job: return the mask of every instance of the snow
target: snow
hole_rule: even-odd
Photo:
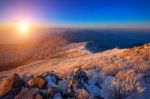
[[[45,78],[47,82],[47,86],[50,87],[56,87],[56,85],[54,81],[56,79],[53,77],[48,75],[46,78],[45,76]]]
[[[127,99],[134,99],[132,98],[139,99],[149,99],[150,95],[150,82],[149,80],[147,84],[142,80],[145,74],[150,76],[150,72],[145,73],[141,72],[136,72],[135,66],[131,65],[132,64],[133,64],[127,55],[126,59],[122,59],[118,56],[120,55],[126,51],[128,51],[128,49],[113,49],[98,53],[91,53],[84,48],[85,44],[86,43],[80,43],[79,45],[77,44],[73,44],[68,46],[68,48],[65,48],[65,52],[63,53],[69,53],[69,57],[64,58],[48,59],[36,61],[30,64],[22,66],[19,67],[8,71],[0,72],[0,83],[2,79],[16,73],[22,77],[25,77],[31,75],[38,76],[36,75],[41,75],[47,72],[52,72],[58,75],[58,76],[63,79],[57,84],[56,85],[55,77],[51,75],[47,75],[45,78],[47,82],[47,87],[55,87],[59,88],[62,92],[65,92],[68,84],[70,80],[69,77],[71,78],[73,73],[77,67],[81,67],[88,77],[88,84],[83,81],[82,82],[84,86],[84,89],[89,93],[91,97],[97,96],[101,96],[105,99],[111,99],[111,98],[114,94],[113,90],[112,81],[117,78],[116,75],[117,73],[123,71],[123,70],[130,71],[131,69],[132,71],[141,76],[138,76],[141,82],[139,82],[145,89],[143,93],[140,93],[134,92],[129,95],[128,95]],[[54,97],[56,97],[53,99],[62,99],[60,93],[56,93]],[[147,62],[142,62],[143,64]],[[143,47],[146,48],[148,47]],[[135,55],[134,58],[136,57]]]
[[[53,99],[62,99],[61,95],[59,94],[61,93],[58,93],[54,95]]]
[[[101,89],[98,87],[94,85],[96,84],[92,81],[87,83],[90,83],[88,84],[83,84],[87,87],[86,88],[91,95],[94,96],[100,96],[101,94],[100,95]]]

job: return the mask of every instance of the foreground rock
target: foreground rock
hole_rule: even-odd
[[[2,96],[9,92],[12,88],[13,82],[14,81],[10,78],[5,80],[1,83],[0,87],[1,91],[0,89],[0,96]]]
[[[88,84],[86,83],[88,83],[88,78],[86,74],[81,68],[80,66],[79,68],[75,69],[74,74],[74,75],[73,79],[78,83],[78,87],[82,87],[80,88],[84,87],[84,83]]]
[[[7,97],[7,98],[11,96],[15,96],[21,89],[21,87],[25,85],[25,83],[19,76],[15,74],[16,75],[14,75],[11,77],[4,80],[0,85],[0,97]]]
[[[28,82],[29,87],[37,87],[41,89],[46,87],[46,80],[43,79],[45,78],[39,77],[33,77],[35,78],[31,78]]]
[[[39,89],[38,88],[34,88],[28,89],[29,88],[25,88],[21,90],[19,94],[14,98],[17,99],[44,99],[42,95],[39,93]]]
[[[44,75],[45,80],[47,81],[47,87],[56,87],[58,84],[60,80],[61,82],[61,78],[56,75],[52,73],[46,73],[48,74]]]

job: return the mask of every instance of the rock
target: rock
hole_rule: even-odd
[[[62,97],[60,93],[56,93],[53,98],[54,99],[65,99],[63,98]],[[51,99],[50,97],[49,99]]]
[[[1,99],[14,99],[17,94],[19,93],[20,89],[21,88],[15,88],[13,89],[5,95],[0,98]]]
[[[53,87],[52,88],[48,88],[47,97],[47,99],[62,99],[62,96],[58,90],[56,89],[58,88]],[[63,99],[67,99],[65,98],[64,98]]]
[[[0,97],[3,96],[12,90],[18,89],[16,90],[21,89],[22,85],[23,87],[25,83],[24,82],[18,75],[14,74],[13,76],[6,79],[0,84],[0,90],[1,88],[0,93]]]
[[[71,79],[67,87],[67,92],[69,97],[75,97],[76,95],[77,90],[78,86],[77,82],[73,79]]]
[[[79,68],[75,69],[75,70],[73,78],[72,77],[67,87],[67,93],[68,97],[76,97],[77,95],[78,88],[79,89],[85,88],[84,84],[87,83],[88,83],[88,77],[87,77],[85,72],[80,69],[82,68]]]
[[[28,86],[31,87],[37,87],[41,89],[46,87],[46,80],[45,82],[44,78],[40,77],[36,77],[31,79],[28,81]]]
[[[37,94],[34,99],[44,99],[42,95],[41,94]]]
[[[88,77],[87,77],[85,72],[82,70],[80,69],[82,68],[77,68],[79,69],[75,69],[77,70],[75,71],[73,79],[78,83],[78,87],[81,88],[85,87],[84,86],[84,83],[88,84]]]
[[[13,88],[19,88],[25,85],[25,81],[24,81],[16,74],[14,74],[13,79],[14,83],[13,81]]]
[[[102,79],[97,79],[97,81],[96,81],[95,85],[101,89],[102,89],[101,85],[100,84],[100,80]]]
[[[48,88],[47,95],[47,97],[51,97],[52,98],[56,92],[56,88],[52,87],[54,88]]]
[[[77,95],[76,99],[91,99],[90,96],[90,95],[87,91],[83,89],[79,89],[77,93]]]
[[[97,99],[104,99],[104,98],[100,96],[97,96],[93,98]],[[117,97],[117,99],[118,99],[118,98]]]
[[[86,73],[82,70],[80,69],[82,68],[78,68],[75,72],[74,79],[79,80],[84,80],[82,81],[87,82],[88,78],[86,75]]]
[[[49,74],[45,75],[45,78],[47,82],[47,87],[55,87],[59,84],[58,83],[61,79],[56,75],[52,73],[47,73]]]
[[[4,95],[10,91],[11,91],[13,84],[13,79],[11,78],[9,78],[5,80],[0,84],[0,97]]]
[[[38,88],[33,88],[27,89],[29,88],[24,88],[24,90],[23,88],[15,98],[16,99],[45,99],[41,96],[43,95],[40,95],[39,90]]]

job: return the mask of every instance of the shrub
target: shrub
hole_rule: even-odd
[[[89,92],[85,91],[87,90],[81,89],[79,90],[78,90],[76,99],[90,99],[90,94],[87,93]]]
[[[140,62],[136,62],[132,65],[134,65],[134,69],[139,72],[144,73],[145,73],[149,70],[149,66],[146,62],[142,61]]]
[[[136,92],[140,93],[144,91],[144,87],[143,89],[140,85],[140,81],[138,75],[139,74],[137,74],[131,70],[127,70],[129,71],[120,71],[118,74],[117,72],[116,79],[112,80],[112,88],[114,93],[113,98],[116,99],[124,99],[128,96],[134,93],[138,93]]]
[[[114,63],[106,65],[108,66],[103,66],[102,71],[105,75],[113,76],[116,75],[117,72],[121,69],[122,69],[122,67],[120,63],[116,62]]]

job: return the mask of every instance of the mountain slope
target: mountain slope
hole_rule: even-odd
[[[59,57],[57,54],[59,54],[60,51],[61,53],[62,48],[68,45],[70,43],[63,38],[59,36],[55,35],[50,35],[50,38],[49,36],[44,38],[43,39],[36,42],[21,44],[1,44],[0,47],[0,71],[9,70],[21,65],[23,65],[31,63],[31,62],[43,59],[49,59]]]
[[[14,74],[18,75],[27,82],[29,81],[24,79],[41,76],[47,81],[47,88],[43,89],[46,91],[50,88],[55,87],[58,91],[54,94],[58,97],[64,98],[65,96],[70,97],[79,97],[76,99],[86,99],[86,97],[94,99],[134,99],[132,98],[139,99],[148,99],[150,90],[149,84],[149,80],[150,74],[149,75],[150,63],[150,44],[145,44],[145,45],[128,49],[114,49],[94,54],[85,49],[86,43],[73,43],[68,45],[61,54],[67,55],[64,57],[52,59],[45,59],[33,62],[33,63],[16,68],[8,71],[0,72],[0,82],[5,81],[5,78],[9,77]],[[56,80],[51,80],[53,77],[53,75],[57,75],[62,80],[58,80],[58,83],[54,82]],[[67,93],[61,93],[65,91]],[[53,99],[56,99],[53,95]],[[70,94],[73,95],[74,96],[70,96]],[[79,98],[80,94],[82,96]]]

